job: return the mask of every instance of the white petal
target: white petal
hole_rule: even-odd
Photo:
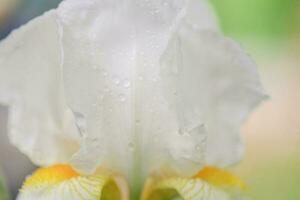
[[[171,199],[194,200],[233,200],[228,193],[211,185],[206,182],[199,179],[176,178],[170,178],[162,181],[157,184],[147,196],[147,198],[143,198],[143,200],[151,200],[158,199],[156,200]]]
[[[11,140],[20,150],[26,154],[37,164],[42,165],[65,161],[76,151],[78,144],[76,133],[72,120],[72,116],[66,107],[64,102],[60,68],[61,56],[59,45],[59,32],[55,17],[54,11],[51,11],[32,21],[28,24],[15,31],[6,39],[0,45],[0,102],[10,105],[9,126],[9,135]]]
[[[265,96],[257,74],[255,65],[252,61],[240,48],[236,43],[212,31],[197,31],[188,26],[183,24],[178,33],[170,43],[167,51],[162,59],[162,73],[164,77],[166,91],[176,110],[181,117],[185,127],[189,129],[193,124],[204,123],[207,136],[206,142],[200,145],[205,149],[205,163],[220,166],[225,166],[237,162],[241,157],[243,150],[239,133],[240,126],[250,112]],[[192,155],[190,164],[186,163],[187,167],[197,160],[197,154]],[[171,90],[177,90],[177,101],[172,96]],[[192,169],[189,173],[193,173]]]
[[[30,176],[28,176],[22,188],[19,193],[17,200],[97,200],[104,199],[117,200],[122,199],[126,200],[128,195],[127,183],[123,178],[116,175],[109,175],[109,173],[99,173],[95,175],[86,176],[78,174],[66,165],[56,165],[52,166],[38,169]]]
[[[143,178],[152,169],[166,163],[175,166],[183,172],[189,174],[194,173],[204,163],[227,165],[236,161],[241,155],[241,147],[238,132],[240,126],[250,110],[264,97],[253,63],[234,43],[206,29],[217,31],[215,23],[205,6],[193,0],[100,0],[65,0],[56,11],[51,12],[35,20],[7,39],[0,47],[0,86],[1,100],[14,104],[11,120],[12,126],[11,140],[38,164],[66,161],[72,156],[71,161],[76,168],[85,172],[92,172],[100,165],[114,169],[128,175],[135,184],[140,185]],[[12,96],[7,96],[7,91],[14,92]],[[202,11],[199,15],[196,8]],[[76,152],[78,144],[81,148]],[[66,106],[65,99],[71,111]],[[63,66],[63,76],[61,72]]]
[[[187,8],[186,15],[184,19],[184,23],[188,26],[189,26],[193,29],[202,30],[212,30],[219,31],[219,28],[216,16],[207,0],[189,0]]]
[[[82,200],[86,199],[93,200],[99,200],[101,195],[101,190],[105,183],[105,179],[101,180],[101,178],[92,178],[94,179],[83,177],[75,178],[58,184],[52,185],[44,185],[33,187],[28,188],[20,192],[19,196],[18,196],[17,200],[52,200],[56,199],[73,200]]]
[[[161,1],[132,0],[130,1],[75,1],[65,1],[58,10],[64,33],[63,41],[64,53],[64,69],[67,98],[70,106],[85,122],[82,131],[85,138],[82,144],[80,152],[74,156],[72,161],[75,167],[86,172],[92,172],[99,164],[123,171],[133,179],[139,179],[146,174],[153,165],[159,166],[164,161],[168,161],[169,154],[168,145],[175,149],[179,139],[172,138],[173,135],[177,136],[178,130],[178,120],[172,108],[170,108],[163,95],[164,91],[160,75],[159,59],[165,49],[177,23],[182,16],[185,5],[183,0]]]
[[[215,167],[206,166],[191,178],[182,177],[174,175],[170,170],[157,172],[153,173],[150,177],[147,178],[142,195],[142,200],[174,199],[191,200],[241,200],[247,198],[247,188],[245,184],[237,177],[229,172]]]

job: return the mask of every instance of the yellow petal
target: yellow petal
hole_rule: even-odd
[[[20,192],[17,200],[88,200],[112,200],[127,199],[127,186],[123,179],[117,176],[110,175],[107,173],[103,173],[89,176],[81,175],[68,165],[55,165],[53,166],[41,168],[37,170],[30,176],[26,179]]]
[[[194,178],[203,180],[218,187],[220,187],[226,189],[235,189],[246,190],[246,184],[237,177],[227,171],[214,167],[210,166],[206,166],[193,177]]]

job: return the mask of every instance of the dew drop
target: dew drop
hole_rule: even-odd
[[[122,102],[123,102],[127,99],[126,98],[124,94],[120,94],[119,96],[119,100]]]
[[[135,147],[134,148],[134,143],[133,142],[129,142],[128,145],[128,147],[130,151],[134,151]]]
[[[110,93],[110,89],[106,86],[104,89],[104,92],[108,93],[109,91]]]
[[[143,76],[139,76],[138,79],[139,81],[143,81],[144,80]]]
[[[159,9],[154,9],[153,12],[153,14],[158,14],[159,13]]]
[[[98,141],[99,143],[98,138],[92,138],[90,139],[92,143],[98,143]]]
[[[76,112],[74,111],[73,113],[76,120],[76,122],[75,122],[78,129],[81,135],[84,135],[86,131],[86,120],[85,116],[81,113],[80,112]]]
[[[182,136],[183,136],[185,132],[180,128],[178,131],[178,134]]]
[[[203,139],[201,142],[202,145],[205,146],[206,146],[207,142],[207,138],[206,137],[204,138]]]
[[[129,79],[128,81],[127,79],[123,81],[123,86],[126,88],[130,87],[130,84]]]
[[[98,66],[96,65],[92,65],[92,68],[96,70],[98,69]]]
[[[120,84],[120,80],[119,79],[115,77],[114,79],[114,83],[117,85],[119,85]]]
[[[135,122],[137,126],[140,124],[140,120],[138,119],[136,119]]]
[[[105,71],[103,73],[104,78],[105,77],[109,74]]]
[[[202,147],[199,143],[198,146],[197,144],[195,148],[198,152],[199,151],[203,148]]]

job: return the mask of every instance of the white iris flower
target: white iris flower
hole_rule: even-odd
[[[9,134],[11,141],[37,165],[43,166],[25,181],[18,198],[20,200],[85,199],[89,200],[104,199],[164,199],[219,200],[240,198],[236,191],[244,188],[243,183],[231,174],[211,166],[226,167],[238,161],[242,157],[243,148],[239,134],[239,127],[249,113],[265,96],[256,71],[255,65],[236,43],[221,34],[209,9],[201,0],[64,0],[57,9],[48,12],[15,31],[0,44],[0,102],[10,106],[9,125]]]

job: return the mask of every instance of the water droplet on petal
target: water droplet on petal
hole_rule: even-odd
[[[183,132],[185,131],[180,128],[178,131],[178,134],[182,136],[183,136],[185,132]]]
[[[98,66],[96,65],[92,65],[92,68],[96,70],[98,69]]]
[[[124,94],[120,94],[119,96],[119,100],[122,102],[123,102],[127,99],[126,98]]]
[[[123,86],[126,88],[130,87],[130,81],[126,79],[126,80],[123,81]]]
[[[109,74],[105,71],[103,73],[104,78],[105,77]]]
[[[202,150],[202,148],[201,144],[197,144],[199,145],[196,145],[196,150],[198,151]]]
[[[134,151],[135,147],[133,142],[129,142],[128,147],[130,151]]]
[[[79,131],[81,136],[84,136],[86,132],[86,120],[85,116],[81,113],[80,112],[76,112],[74,111],[73,113],[76,121],[75,122],[76,125]]]
[[[104,88],[104,92],[109,93],[110,91],[110,90],[107,86]]]
[[[92,138],[90,139],[92,143],[98,143],[99,142],[98,138]]]
[[[140,120],[138,119],[137,118],[135,122],[137,126],[140,124]]]
[[[120,80],[116,77],[115,76],[114,80],[113,80],[116,85],[119,85],[120,84]]]
[[[159,13],[159,9],[155,9],[153,12],[154,14],[158,14]]]

